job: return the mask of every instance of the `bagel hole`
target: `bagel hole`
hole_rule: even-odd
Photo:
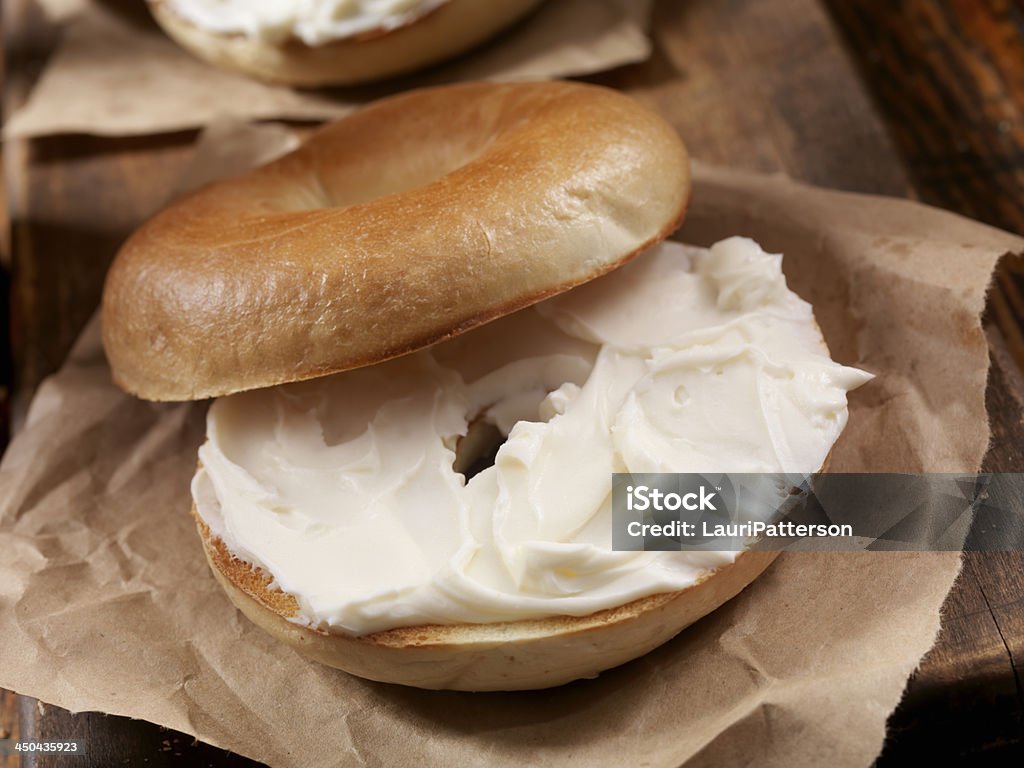
[[[304,210],[365,205],[393,195],[399,195],[423,189],[473,163],[493,145],[495,137],[490,131],[458,142],[451,138],[459,132],[454,126],[438,126],[431,129],[436,135],[421,130],[414,138],[408,137],[398,143],[415,142],[404,151],[391,153],[384,157],[374,153],[361,157],[346,155],[345,167],[337,168],[334,160],[317,168],[308,183],[308,199],[297,208]]]
[[[466,435],[460,438],[456,446],[453,468],[456,473],[463,474],[467,481],[484,470],[494,465],[496,454],[507,438],[493,423],[487,421],[482,417],[477,417],[470,424]]]

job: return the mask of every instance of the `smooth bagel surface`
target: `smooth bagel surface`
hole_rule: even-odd
[[[150,400],[192,400],[316,377],[386,360],[458,334],[604,274],[670,234],[682,220],[690,192],[687,154],[677,134],[659,117],[623,95],[594,85],[551,83],[469,84],[422,90],[384,100],[321,130],[296,151],[241,177],[211,184],[171,205],[140,228],[121,249],[107,277],[102,308],[103,340],[116,382],[127,391]]]
[[[153,16],[169,36],[193,55],[218,66],[270,82],[299,86],[354,85],[406,73],[449,58],[475,47],[517,21],[539,4],[542,0],[450,0],[408,23],[390,30],[376,30],[314,46],[293,39],[282,44],[203,28],[178,14],[167,0],[149,0]]]

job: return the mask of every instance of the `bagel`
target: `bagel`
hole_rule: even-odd
[[[737,472],[807,472],[820,468],[845,421],[845,392],[863,382],[865,374],[833,364],[808,307],[785,289],[777,259],[736,237],[706,251],[665,243],[613,273],[427,350],[357,371],[219,398],[211,407],[193,490],[195,514],[209,563],[233,602],[260,627],[312,657],[363,677],[421,687],[496,690],[546,687],[593,675],[644,653],[731,597],[765,568],[775,553],[610,552],[605,535],[613,524],[609,502],[612,472],[692,471],[715,465]],[[487,421],[504,441],[491,464],[474,475],[466,469],[485,449],[478,427]]]
[[[418,91],[384,100],[321,130],[295,152],[239,178],[214,183],[176,202],[141,227],[121,248],[107,276],[102,306],[103,341],[116,383],[129,392],[149,400],[194,400],[314,377],[384,361],[447,338],[604,274],[671,233],[680,223],[690,194],[687,155],[679,138],[663,120],[625,96],[597,86],[563,83],[457,85]]]
[[[213,573],[233,604],[258,627],[311,659],[366,679],[436,690],[503,691],[544,689],[587,678],[648,653],[737,595],[767,569],[779,553],[772,551],[745,551],[733,563],[709,572],[688,589],[670,593],[659,593],[581,617],[568,616],[511,622],[403,627],[357,637],[303,626],[295,598],[273,587],[269,575],[233,556],[221,540],[214,536],[192,507],[205,555]]]
[[[316,660],[371,679],[428,688],[511,690],[548,687],[597,674],[647,652],[738,593],[770,565],[775,552],[622,552],[607,547],[612,472],[811,472],[823,466],[846,421],[846,393],[870,377],[832,362],[810,307],[787,289],[780,258],[739,237],[704,250],[661,241],[680,222],[690,194],[686,154],[676,134],[657,117],[612,91],[580,84],[456,85],[392,98],[324,129],[296,152],[238,179],[213,184],[179,201],[140,228],[118,253],[104,288],[103,339],[115,381],[129,391],[156,401],[214,396],[192,489],[192,512],[213,574],[236,606],[261,628]],[[489,440],[495,436],[494,464],[469,472]]]
[[[455,56],[484,42],[532,11],[542,0],[421,0],[420,4],[400,3],[396,14],[374,25],[359,24],[352,33],[314,39],[311,44],[293,34],[265,36],[248,33],[230,23],[215,25],[203,22],[223,14],[218,4],[200,0],[148,0],[152,15],[172,39],[196,56],[215,65],[269,82],[300,86],[353,85],[404,74]],[[206,14],[190,11],[194,5]],[[231,4],[220,2],[221,9]],[[400,10],[412,4],[412,10]]]

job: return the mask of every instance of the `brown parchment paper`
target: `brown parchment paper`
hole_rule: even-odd
[[[383,95],[425,85],[468,80],[505,80],[554,78],[588,74],[647,59],[652,47],[644,31],[652,0],[549,0],[519,25],[467,55],[424,72],[377,85],[352,89],[298,90],[266,84],[210,66],[177,47],[149,18],[141,0],[134,4],[134,12],[114,9],[115,3],[92,0],[41,0],[50,19],[65,24],[61,41],[25,105],[11,116],[3,130],[7,137],[79,132],[107,135],[127,135],[166,132],[208,125],[219,118],[320,120],[337,117]]]
[[[190,516],[189,483],[204,430],[205,404],[152,404],[133,399],[112,386],[94,322],[82,335],[63,370],[43,384],[0,469],[0,685],[73,710],[96,710],[150,720],[277,766],[567,766],[868,765],[881,749],[885,723],[914,667],[936,638],[941,605],[960,567],[957,553],[787,553],[740,596],[651,654],[613,671],[551,691],[504,694],[428,692],[364,681],[306,660],[265,635],[237,613],[209,574]],[[692,209],[681,236],[697,244],[740,232],[786,253],[785,270],[792,286],[812,302],[835,358],[871,369],[879,377],[851,397],[850,425],[834,451],[833,471],[977,470],[989,437],[984,401],[987,353],[978,318],[995,262],[1003,252],[1024,250],[1021,239],[915,203],[823,191],[774,178],[697,168]],[[288,132],[272,126],[238,129],[220,126],[200,150],[195,169],[233,171],[290,143]]]

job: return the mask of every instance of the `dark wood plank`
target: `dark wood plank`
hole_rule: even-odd
[[[80,768],[105,768],[122,765],[144,765],[148,768],[169,768],[173,766],[208,766],[212,768],[258,768],[260,764],[193,739],[189,736],[145,722],[95,713],[74,714],[27,697],[20,697],[21,739],[48,741],[77,740],[84,743],[83,756],[73,758],[73,766]],[[68,768],[71,758],[39,754],[22,759],[22,768]]]
[[[826,0],[885,118],[920,199],[1011,231],[1024,233],[1024,41],[1024,0]],[[993,322],[1000,324],[1019,367],[1024,367],[1024,258],[1006,260],[995,285]]]
[[[8,691],[0,691],[0,739],[18,739],[20,733],[19,729],[18,706],[19,697]],[[0,756],[0,768],[20,768],[20,761],[17,756]]]
[[[1024,232],[1024,12],[1022,0],[827,0],[895,141],[920,199],[1013,231]],[[1024,746],[1024,696],[1020,680],[1024,658],[1024,553],[967,553],[961,578],[945,607],[941,637],[912,681],[905,699],[890,721],[890,736],[882,764],[898,764],[909,759],[1000,761]],[[1024,362],[1024,276],[1020,259],[1006,259],[1001,267],[987,313],[993,364],[987,394],[994,435],[984,468],[988,471],[1024,471],[1024,413],[1020,367]]]
[[[936,644],[910,682],[904,699],[889,721],[889,737],[879,766],[899,765],[916,760],[999,765],[1024,749],[1024,696],[1021,673],[1024,662],[1024,552],[965,552],[962,575],[944,606],[942,628]],[[1024,463],[1024,379],[995,327],[989,329],[992,365],[987,394],[989,413],[1002,413],[1002,419],[993,422],[993,439],[983,469],[990,472],[1020,471]]]
[[[1015,0],[825,0],[843,32],[885,118],[916,189],[923,200],[1013,231],[1024,232],[1024,80],[1024,1]]]
[[[1019,752],[1023,724],[1020,705],[1020,680],[1006,673],[1008,644],[1013,642],[1019,655],[1019,633],[1015,640],[1011,629],[1015,622],[1019,631],[1020,596],[1013,594],[1021,585],[997,595],[987,592],[988,570],[998,568],[1019,574],[1023,563],[1020,552],[1004,553],[967,553],[958,586],[947,601],[940,639],[908,689],[906,696],[889,723],[889,736],[879,767],[916,763],[980,765],[1004,764]]]

